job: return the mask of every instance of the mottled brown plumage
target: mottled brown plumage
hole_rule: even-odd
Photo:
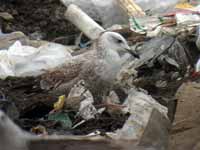
[[[100,99],[101,96],[105,96],[106,94],[112,87],[115,83],[115,81],[117,74],[120,70],[123,62],[119,54],[119,52],[123,51],[130,50],[130,49],[126,41],[120,34],[112,32],[104,32],[95,43],[96,47],[94,51],[88,53],[87,55],[83,54],[79,56],[76,56],[71,60],[61,67],[57,68],[42,75],[41,86],[44,89],[52,89],[55,91],[65,93],[69,92],[72,86],[80,80],[84,80],[86,88],[90,90],[95,98],[96,99]]]

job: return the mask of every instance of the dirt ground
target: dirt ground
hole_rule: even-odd
[[[53,41],[57,39],[55,38],[65,37],[65,43],[68,44],[73,39],[74,35],[77,31],[77,28],[74,28],[74,26],[64,19],[63,15],[66,9],[58,0],[10,0],[6,1],[0,1],[0,12],[7,12],[11,14],[14,18],[13,20],[8,22],[0,19],[3,23],[2,28],[3,32],[8,33],[8,32],[17,31],[21,31],[27,35],[31,35],[33,38],[37,38],[37,36],[41,37],[41,38],[46,40]]]

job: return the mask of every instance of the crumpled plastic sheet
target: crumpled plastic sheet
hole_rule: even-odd
[[[85,84],[84,80],[80,80],[71,90],[68,96],[68,100],[69,98],[78,97],[83,97],[83,99],[79,102],[80,103],[75,105],[79,105],[78,112],[77,116],[78,115],[80,116],[85,120],[89,120],[95,118],[95,116],[98,112],[96,108],[95,108],[93,104],[94,102],[93,96],[92,96],[91,92],[87,89],[85,88]]]
[[[142,65],[146,65],[149,67],[153,67],[155,62],[155,61],[160,60],[160,62],[165,62],[177,68],[181,68],[182,71],[185,72],[190,64],[190,57],[187,53],[188,50],[176,39],[170,36],[165,36],[167,37],[160,37],[151,39],[150,41],[146,42],[142,45],[137,47],[137,51],[139,51],[141,55],[139,60],[134,60],[132,64],[131,64],[133,68],[138,68],[142,66]]]
[[[193,13],[189,14],[183,14],[179,13],[177,14],[176,15],[176,19],[177,25],[182,26],[180,25],[185,26],[187,26],[195,24],[199,24],[200,20],[200,18],[198,14],[191,14]]]
[[[44,71],[58,66],[64,63],[67,59],[71,59],[72,57],[70,53],[65,46],[59,45],[61,44],[49,43],[44,45],[38,48],[36,48],[29,46],[25,46],[20,43],[20,41],[16,41],[13,45],[10,46],[8,50],[1,50],[0,53],[0,78],[3,79],[9,76],[14,76],[18,77],[27,76],[36,76],[43,73]]]
[[[148,123],[152,113],[153,109],[155,109],[160,112],[163,116],[167,118],[168,109],[160,104],[147,93],[141,89],[141,91],[137,90],[136,88],[131,88],[133,89],[130,89],[128,98],[126,100],[123,105],[125,106],[123,110],[124,112],[128,112],[131,114],[129,118],[121,129],[116,132],[117,133],[117,137],[114,138],[122,138],[122,137],[129,140],[137,139],[141,139],[140,138],[146,127]]]

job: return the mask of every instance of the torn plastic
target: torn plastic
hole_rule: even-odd
[[[85,120],[94,119],[96,114],[98,113],[97,109],[95,108],[93,104],[94,102],[93,96],[92,95],[90,91],[89,90],[85,90],[83,94],[82,94],[84,98],[84,99],[80,104],[78,115],[79,115]]]
[[[164,149],[167,147],[167,143],[165,142],[168,138],[168,131],[166,130],[169,126],[168,117],[167,118],[168,109],[160,104],[144,91],[142,90],[140,91],[134,88],[132,88],[129,92],[128,98],[126,100],[123,105],[125,107],[123,111],[125,112],[129,112],[131,114],[130,116],[122,128],[117,130],[115,134],[111,133],[108,135],[115,139],[135,140],[142,144],[148,145],[153,145],[157,147],[157,145],[160,149]],[[155,123],[157,127],[153,127],[155,126]],[[154,138],[152,137],[155,136]],[[154,140],[157,139],[159,140]]]
[[[161,113],[167,118],[167,112],[168,112],[167,108],[163,106],[160,104],[149,95],[148,95],[146,91],[140,91],[134,88],[133,88],[129,91],[129,95],[128,97],[124,103],[123,105],[127,107],[124,108],[124,112],[128,112],[132,114],[136,114],[141,115],[142,111],[145,115],[146,112],[144,111],[150,111],[148,110],[153,108],[157,109]]]
[[[196,37],[196,42],[195,43],[199,51],[200,49],[200,25],[196,27],[196,35],[197,39]]]
[[[52,113],[48,115],[48,120],[51,120],[56,121],[61,123],[61,125],[64,129],[68,129],[72,127],[72,122],[68,114],[69,113],[61,112],[55,112],[57,113]]]
[[[195,72],[200,72],[200,60],[199,58],[195,66]]]
[[[190,61],[189,57],[187,53],[187,49],[183,47],[183,46],[178,40],[173,38],[174,37],[167,36],[169,37],[154,38],[147,42],[141,46],[137,46],[137,52],[138,50],[141,54],[141,59],[137,60],[134,60],[131,65],[131,62],[130,65],[134,68],[138,68],[144,65],[146,65],[149,67],[153,67],[155,62],[159,60],[163,60],[159,62],[163,65],[163,62],[171,65],[176,67],[177,68],[181,68],[182,71],[186,71],[188,66],[190,65]]]
[[[168,119],[164,118],[160,112],[155,109],[151,109],[153,110],[148,111],[147,110],[145,114],[135,115],[136,114],[131,115],[124,125],[122,129],[121,130],[117,130],[117,136],[116,136],[118,140],[133,141],[138,141],[139,145],[150,147],[153,147],[158,150],[167,150],[168,145],[168,141],[169,135],[168,131],[170,127],[170,123],[169,123]],[[146,121],[145,119],[146,117]]]
[[[137,17],[135,16],[140,16],[140,17],[145,15],[145,12],[134,2],[136,1],[130,0],[117,0],[119,4],[119,5],[124,11],[128,13],[129,16],[133,16]]]
[[[195,24],[200,24],[200,16],[197,14],[191,14],[193,13],[189,14],[185,14],[177,13],[176,15],[176,19],[177,25],[186,26],[192,25]]]
[[[180,69],[180,67],[178,63],[176,62],[177,61],[171,58],[167,55],[161,55],[158,59],[159,62],[162,63],[166,62],[171,65],[177,68],[178,69]]]
[[[93,106],[94,101],[93,97],[90,91],[85,88],[85,84],[83,80],[80,80],[71,90],[66,101],[65,106],[68,107],[70,107],[69,106],[78,110],[78,111],[77,115],[81,116],[84,120],[87,120],[94,119],[96,114],[100,112]]]
[[[30,46],[26,46],[22,45],[20,41],[16,41],[8,50],[1,50],[0,53],[0,78],[5,78],[9,76],[16,76],[20,77],[25,76],[36,76],[43,73],[46,70],[53,68],[62,64],[68,59],[71,59],[72,57],[70,53],[65,46],[59,45],[61,44],[49,43],[44,45],[38,48],[35,48]]]
[[[180,0],[166,0],[168,1],[164,0],[135,0],[136,4],[138,4],[144,11],[149,12],[152,14],[159,14],[172,10],[179,1]]]
[[[196,26],[200,24],[199,10],[199,6],[194,6],[187,2],[183,0],[178,0],[174,1],[170,0],[169,1],[159,0],[155,0],[151,1],[147,0],[146,1],[142,0],[136,0],[136,3],[142,7],[146,12],[147,16],[131,16],[129,20],[130,27],[132,31],[142,34],[146,33],[148,37],[157,36],[165,30],[165,28],[174,28],[176,33],[175,35],[178,35],[177,30],[183,29],[183,26],[189,28]]]

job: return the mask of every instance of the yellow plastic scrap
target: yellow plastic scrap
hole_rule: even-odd
[[[118,2],[121,8],[128,13],[129,16],[136,16],[134,17],[139,16],[145,16],[145,13],[140,6],[139,6],[132,0],[118,0]]]
[[[59,95],[58,101],[54,103],[54,111],[62,110],[65,104],[65,97],[66,99],[65,95],[61,95],[60,97]]]
[[[175,7],[175,8],[182,9],[190,9],[195,7],[188,3],[178,3]]]

